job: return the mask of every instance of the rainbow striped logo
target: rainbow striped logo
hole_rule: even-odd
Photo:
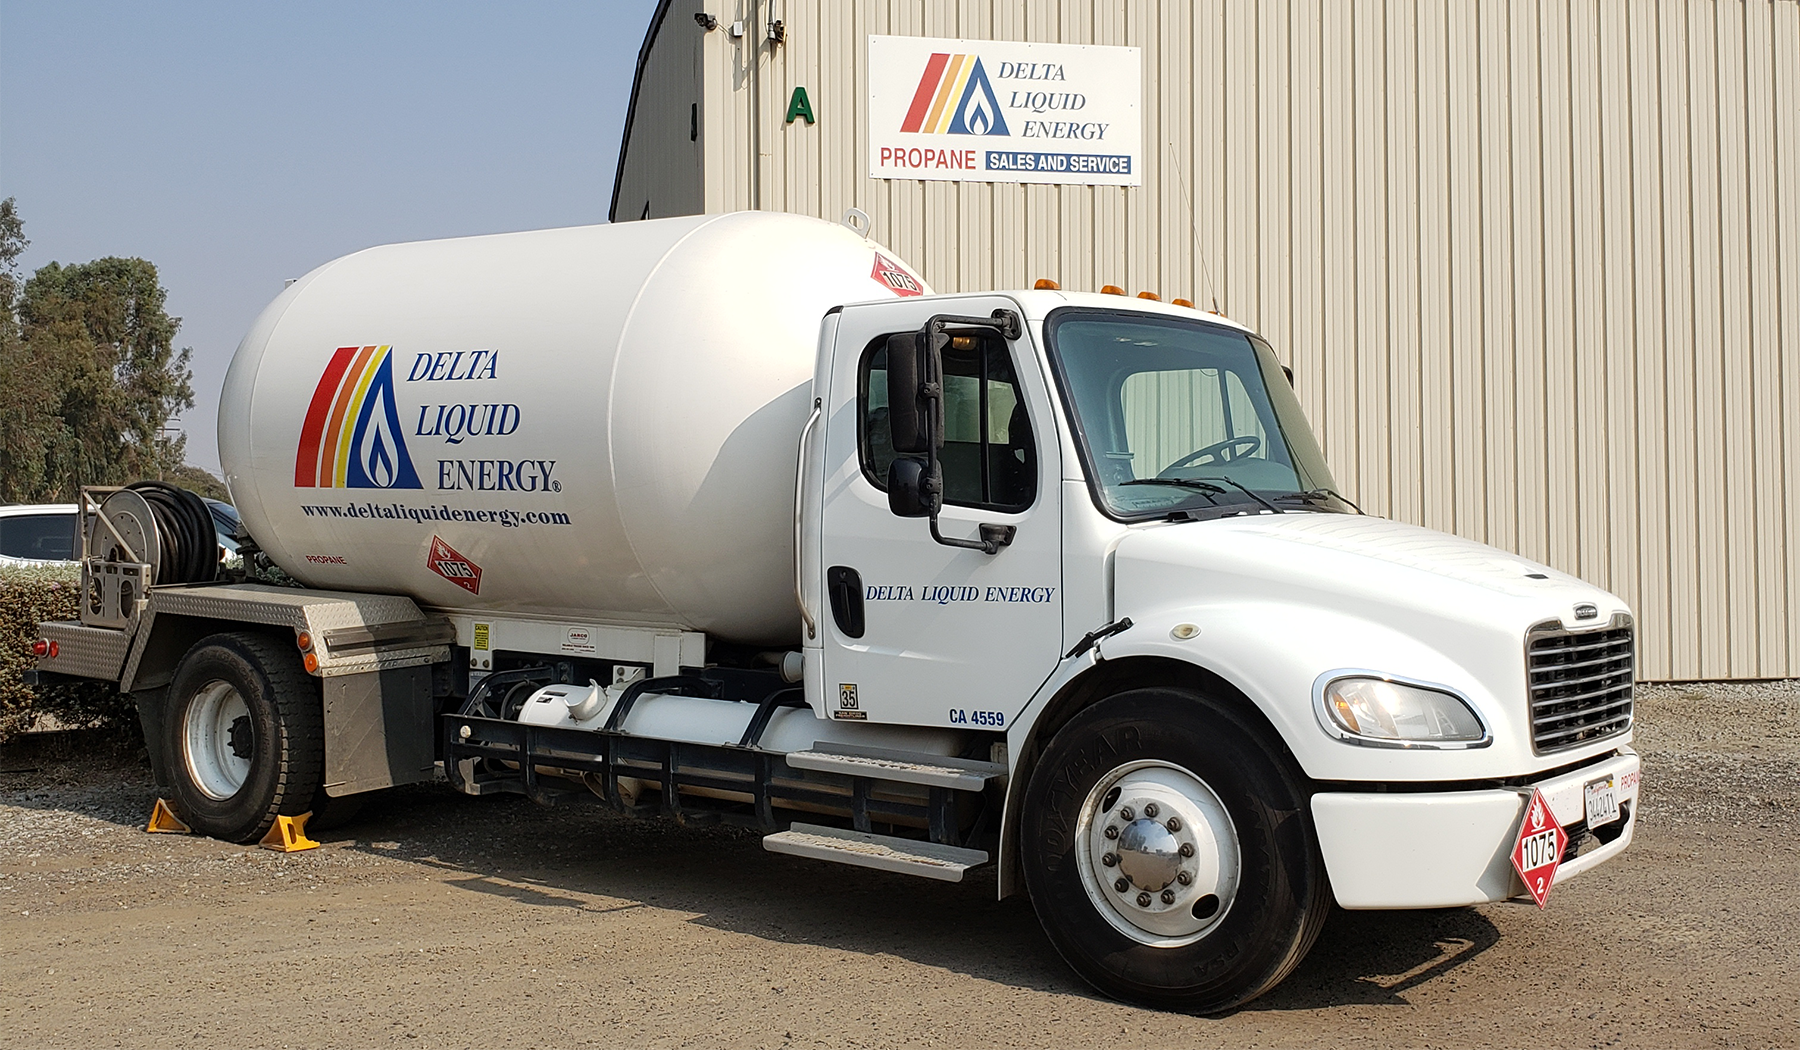
[[[935,53],[930,57],[902,127],[901,132],[933,134],[1009,135],[997,98],[978,55]]]
[[[302,428],[295,466],[295,486],[303,488],[349,488],[416,489],[423,488],[405,447],[394,396],[390,346],[338,347],[316,388]]]

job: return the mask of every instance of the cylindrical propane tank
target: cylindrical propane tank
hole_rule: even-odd
[[[834,305],[925,293],[923,281],[892,254],[842,226],[800,216],[736,213],[383,246],[331,261],[294,283],[265,310],[236,352],[222,392],[218,442],[228,487],[250,533],[276,564],[309,587],[409,594],[426,606],[678,626],[746,643],[787,644],[799,634],[793,587],[793,517],[797,442],[809,414],[821,319]]]

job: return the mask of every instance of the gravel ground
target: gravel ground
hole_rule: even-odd
[[[951,886],[768,855],[752,834],[617,819],[590,805],[545,811],[516,798],[464,799],[439,786],[394,791],[355,825],[319,836],[325,848],[286,856],[188,836],[142,834],[154,789],[137,761],[79,741],[6,749],[0,764],[0,1046],[617,1046],[1333,1046],[1800,1046],[1800,925],[1790,901],[1800,879],[1800,683],[1647,687],[1640,692],[1638,746],[1645,758],[1643,813],[1635,846],[1620,860],[1558,887],[1548,912],[1517,903],[1430,912],[1334,914],[1313,954],[1281,988],[1230,1016],[1208,1019],[1136,1009],[1096,997],[1058,961],[1024,900],[993,901],[991,877]]]

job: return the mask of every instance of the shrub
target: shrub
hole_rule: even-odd
[[[35,688],[24,685],[21,674],[36,663],[30,648],[38,636],[37,625],[40,621],[77,619],[80,575],[78,566],[0,566],[0,742],[31,728],[42,715],[50,715],[66,727],[97,727],[137,733],[136,711],[130,699],[120,694],[112,682],[83,682]]]

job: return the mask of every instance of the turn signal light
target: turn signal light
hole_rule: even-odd
[[[1141,299],[1156,301],[1161,301],[1158,294],[1148,291],[1140,291],[1137,297]]]
[[[298,648],[304,652],[309,651],[313,649],[313,639],[309,632],[305,631],[299,631],[296,636],[296,641]]]
[[[1035,290],[1060,290],[1060,285],[1056,281],[1046,278],[1039,278],[1033,286]]]
[[[33,642],[32,649],[33,655],[40,658],[48,657],[53,658],[59,655],[59,644],[54,641],[49,641],[42,639],[38,639]]]
[[[1122,287],[1109,284],[1101,287],[1101,294],[1114,295],[1122,296],[1126,294]]]
[[[319,666],[319,659],[316,653],[308,651],[303,655],[303,666],[308,673],[313,673],[317,671]]]
[[[1184,298],[1176,298],[1171,301],[1172,305],[1193,309],[1194,307],[1193,302]]]

